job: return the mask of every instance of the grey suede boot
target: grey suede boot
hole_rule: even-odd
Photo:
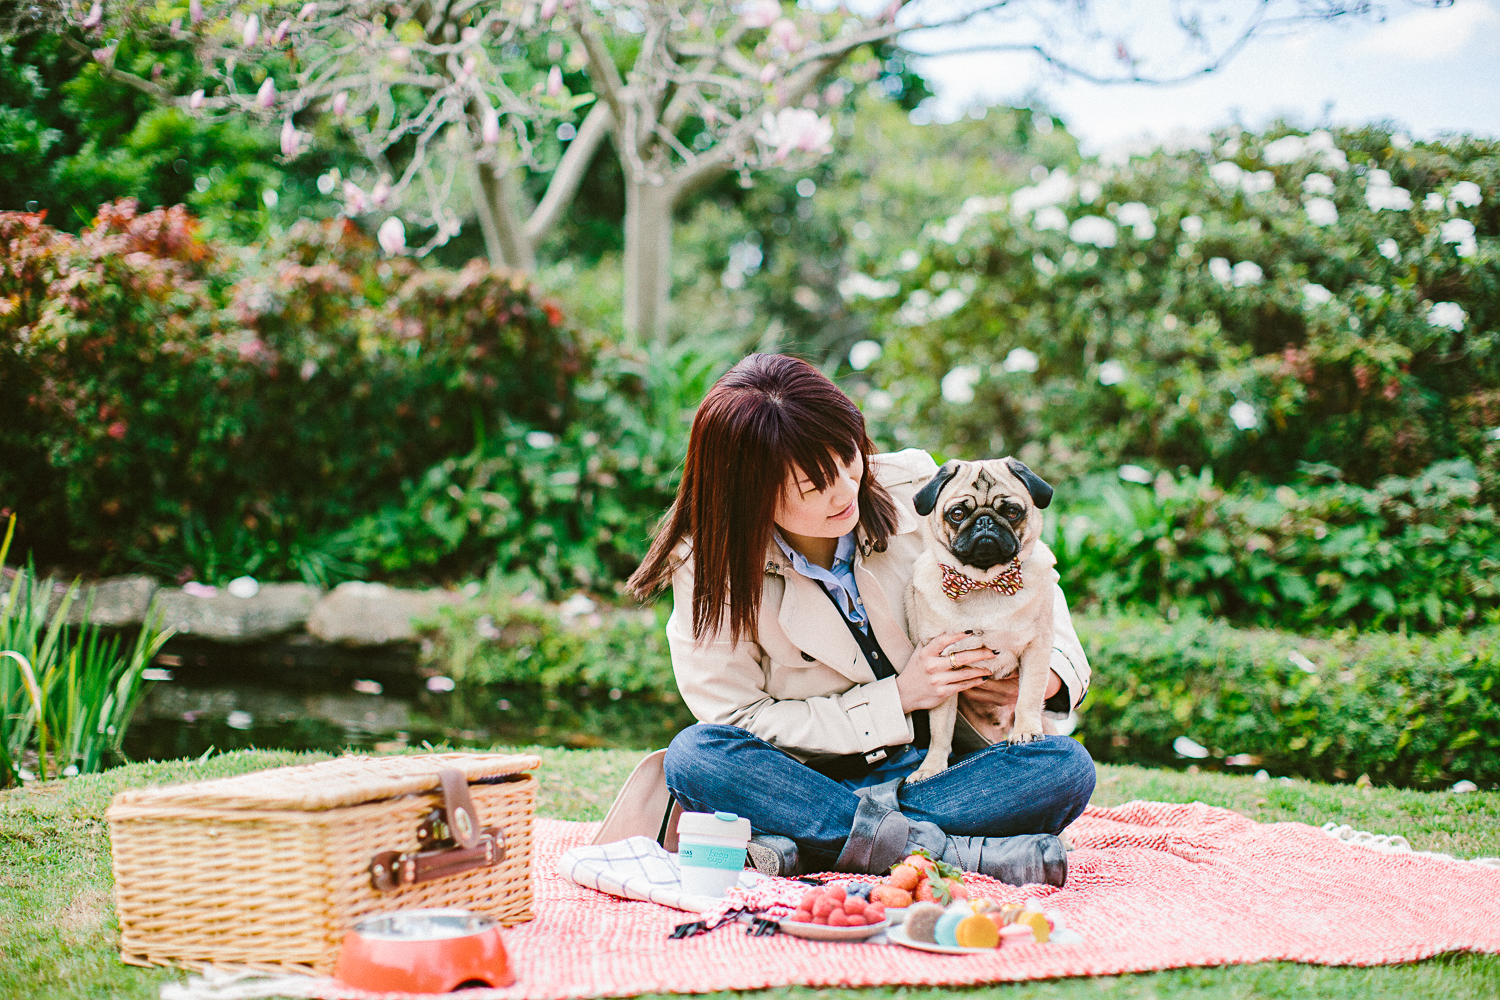
[[[931,822],[911,820],[899,811],[896,794],[903,779],[857,790],[861,798],[847,843],[834,865],[834,870],[870,874],[885,874],[889,868],[920,847],[937,859],[966,871],[976,872],[1013,885],[1046,884],[1060,887],[1065,884],[1067,868],[1066,852],[1060,838],[1049,834],[1034,834],[997,838],[949,836]]]

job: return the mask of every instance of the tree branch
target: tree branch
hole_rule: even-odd
[[[596,102],[580,126],[577,134],[555,169],[542,198],[525,226],[525,237],[535,246],[552,230],[575,195],[600,144],[608,133],[613,121],[611,112],[604,103]]]

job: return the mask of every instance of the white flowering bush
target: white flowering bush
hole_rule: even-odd
[[[1500,445],[1500,142],[1472,139],[1416,144],[1381,128],[1333,133],[1217,132],[1196,145],[1037,174],[1034,184],[928,225],[928,241],[860,279],[900,289],[885,298],[852,300],[871,315],[884,352],[847,381],[853,393],[879,403],[867,409],[877,431],[890,445],[919,444],[953,456],[1019,454],[1056,476],[1129,464],[1154,470],[1212,467],[1221,483],[1245,472],[1275,483],[1295,479],[1301,462],[1336,467],[1349,482],[1372,484],[1384,475],[1410,475],[1443,459],[1468,458],[1480,471],[1488,497],[1497,496]]]

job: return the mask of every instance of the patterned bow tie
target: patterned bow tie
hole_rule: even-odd
[[[957,600],[974,590],[985,589],[992,589],[1006,596],[1012,596],[1022,590],[1023,580],[1021,567],[1018,558],[1012,560],[994,580],[986,582],[974,579],[945,564],[939,564],[942,574],[941,586],[944,593],[950,600]]]

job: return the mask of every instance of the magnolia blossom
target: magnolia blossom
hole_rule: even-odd
[[[1131,227],[1137,239],[1151,239],[1156,234],[1156,228],[1149,207],[1140,202],[1129,202],[1119,206],[1115,213],[1116,218],[1120,224]]]
[[[1337,208],[1333,202],[1326,198],[1318,197],[1308,200],[1304,207],[1309,221],[1314,225],[1322,227],[1332,225],[1338,221],[1339,215]]]
[[[102,22],[103,12],[102,2],[96,0],[89,12],[80,25],[85,31],[89,31],[99,27]]]
[[[396,255],[406,252],[406,242],[404,225],[398,217],[392,215],[380,225],[377,234],[377,240],[382,249],[389,255]]]
[[[301,142],[301,135],[296,129],[292,119],[288,117],[284,122],[280,134],[280,143],[282,155],[288,158],[294,157],[298,154]]]
[[[563,91],[563,75],[559,66],[553,65],[549,71],[547,79],[547,87],[546,92],[549,97],[558,97]]]
[[[1254,406],[1242,400],[1238,400],[1229,407],[1228,415],[1237,428],[1241,430],[1247,430],[1255,428],[1259,422],[1259,416]]]
[[[1395,240],[1390,237],[1378,243],[1376,249],[1383,257],[1394,261],[1398,256],[1400,251],[1399,246]]]
[[[1261,283],[1263,279],[1263,270],[1258,264],[1248,261],[1243,261],[1234,265],[1231,272],[1231,279],[1234,287],[1242,287]]]
[[[191,23],[196,25],[203,20],[204,14],[202,0],[190,0],[189,5],[189,15]]]
[[[1302,188],[1306,193],[1320,195],[1330,195],[1334,193],[1335,187],[1333,180],[1325,174],[1319,173],[1311,173],[1303,179]]]
[[[1199,237],[1203,231],[1204,225],[1203,221],[1200,216],[1190,215],[1183,218],[1179,224],[1183,232],[1191,239],[1195,239]]]
[[[332,101],[331,108],[333,114],[339,117],[343,116],[346,112],[348,104],[349,96],[347,91],[340,91],[334,97]]]
[[[1231,161],[1220,161],[1213,164],[1209,169],[1210,177],[1223,188],[1231,190],[1238,187],[1245,172],[1237,164]]]
[[[283,41],[291,25],[291,19],[283,19],[278,25],[273,33],[271,41],[272,45],[280,45]]]
[[[1034,229],[1038,231],[1046,231],[1050,230],[1063,231],[1068,229],[1069,221],[1065,212],[1057,206],[1044,206],[1037,211],[1032,224]]]
[[[1121,362],[1111,359],[1100,364],[1097,378],[1101,385],[1108,386],[1119,384],[1125,381],[1127,377],[1127,371]]]
[[[1119,478],[1125,481],[1144,485],[1151,483],[1153,478],[1150,472],[1143,467],[1135,464],[1125,464],[1118,468]]]
[[[316,2],[307,2],[301,9],[298,16],[301,21],[309,21],[317,14],[318,5]]]
[[[370,200],[373,207],[383,207],[388,200],[392,190],[389,180],[386,176],[381,176],[370,192]]]
[[[1456,244],[1456,251],[1459,256],[1464,257],[1472,256],[1477,250],[1476,230],[1473,223],[1464,219],[1448,219],[1440,225],[1440,235],[1443,242]]]
[[[1099,216],[1084,216],[1073,222],[1068,231],[1069,236],[1075,243],[1090,244],[1103,248],[1114,247],[1117,242],[1117,227],[1112,221]]]
[[[1039,183],[1035,185],[1018,189],[1010,197],[1010,208],[1013,216],[1018,218],[1031,213],[1044,206],[1057,205],[1072,198],[1076,189],[1074,183],[1068,172],[1058,167]]]
[[[1018,347],[1011,350],[1003,361],[1001,366],[1003,371],[1010,373],[1035,373],[1039,366],[1039,357],[1029,349]]]
[[[1348,167],[1347,157],[1336,145],[1331,134],[1325,130],[1319,129],[1305,137],[1293,135],[1285,136],[1266,145],[1261,153],[1263,161],[1272,165],[1283,165],[1293,163],[1304,158],[1313,157],[1321,161],[1326,167],[1342,170]]]
[[[763,118],[761,137],[767,144],[776,147],[775,159],[779,162],[785,160],[793,151],[804,152],[828,152],[833,134],[833,128],[830,122],[809,109],[797,108],[784,108],[774,116],[767,112]]]
[[[971,403],[975,397],[975,388],[981,376],[979,368],[973,365],[961,365],[953,368],[942,378],[940,388],[942,396],[947,402],[959,405]]]
[[[1431,192],[1423,198],[1422,206],[1425,210],[1432,211],[1440,211],[1445,208],[1446,202],[1442,194],[1438,192]]]
[[[1372,211],[1391,210],[1408,210],[1414,207],[1409,190],[1394,185],[1388,171],[1381,169],[1372,169],[1367,176],[1366,199],[1367,205]]]
[[[1454,185],[1448,200],[1457,205],[1462,205],[1470,207],[1478,206],[1482,201],[1482,193],[1478,184],[1471,181],[1461,181]]]
[[[1314,306],[1326,304],[1332,300],[1333,296],[1331,292],[1321,284],[1313,283],[1303,284],[1302,293],[1307,303]]]
[[[250,47],[255,45],[259,37],[260,25],[259,19],[257,15],[251,14],[245,20],[242,33],[242,42],[245,47]]]
[[[539,19],[544,22],[550,21],[555,16],[558,5],[558,0],[543,0],[539,10]]]
[[[482,115],[481,134],[481,142],[487,146],[497,144],[500,139],[500,127],[497,113],[493,108],[486,106]]]
[[[1226,258],[1216,257],[1208,260],[1208,269],[1212,277],[1220,283],[1227,286],[1231,283],[1233,271],[1232,266]]]
[[[1432,305],[1427,314],[1427,320],[1431,325],[1445,327],[1458,332],[1464,329],[1468,316],[1467,312],[1456,302],[1437,302]]]
[[[882,347],[878,342],[871,340],[861,340],[852,345],[849,352],[849,362],[852,368],[862,371],[879,358],[882,353]]]
[[[1241,179],[1240,186],[1245,193],[1251,195],[1267,192],[1275,188],[1275,175],[1269,171],[1264,170],[1245,173]]]
[[[352,181],[346,180],[343,185],[343,194],[345,206],[345,213],[351,216],[361,215],[370,209],[370,201],[365,192],[356,184]]]
[[[201,109],[205,102],[205,91],[202,89],[197,89],[189,96],[188,103],[189,107],[194,110]]]
[[[755,29],[768,28],[782,17],[782,8],[778,0],[751,0],[739,8],[742,21],[747,28]]]
[[[277,97],[277,91],[274,78],[268,75],[257,92],[255,100],[256,105],[262,108],[268,108],[274,105]]]
[[[770,27],[767,38],[773,48],[778,48],[788,53],[793,53],[799,51],[805,43],[794,21],[787,18],[778,18]]]

